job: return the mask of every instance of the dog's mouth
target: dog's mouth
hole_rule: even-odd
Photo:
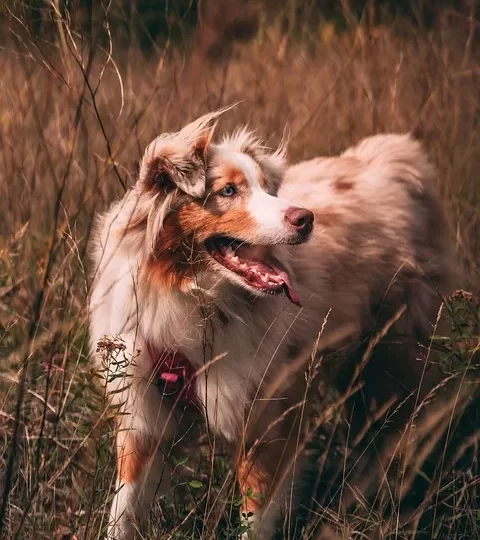
[[[230,271],[241,277],[248,286],[261,292],[273,295],[285,292],[290,301],[296,305],[301,306],[298,296],[286,269],[280,261],[271,254],[266,246],[250,245],[242,241],[226,236],[209,238],[205,243],[205,247],[212,258]]]

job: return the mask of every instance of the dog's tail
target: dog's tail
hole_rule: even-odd
[[[343,155],[355,158],[378,169],[386,169],[387,176],[392,176],[401,181],[409,183],[421,191],[429,184],[434,175],[434,169],[422,145],[411,132],[402,134],[380,134],[369,137],[361,141],[358,145],[347,150]]]

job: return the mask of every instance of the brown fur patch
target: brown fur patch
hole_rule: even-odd
[[[193,274],[193,268],[190,268],[187,263],[181,262],[178,256],[166,253],[158,259],[149,259],[144,265],[142,271],[142,279],[147,283],[157,288],[165,288],[169,289],[178,288],[183,288],[188,281],[188,276]]]
[[[231,236],[248,235],[248,231],[254,229],[256,225],[254,220],[244,208],[228,210],[224,213],[217,212],[214,205],[205,200],[204,205],[194,201],[184,205],[167,216],[155,248],[155,256],[144,263],[142,271],[142,279],[153,286],[161,288],[172,288],[185,286],[186,282],[202,269],[206,263],[206,255],[197,247],[213,235],[220,234]]]
[[[255,513],[263,506],[263,502],[269,491],[270,487],[270,482],[269,475],[260,467],[253,464],[249,461],[243,461],[239,464],[238,471],[238,480],[241,493],[244,498],[242,509],[242,513]]]
[[[125,483],[133,483],[138,479],[149,456],[149,454],[145,446],[139,443],[131,433],[126,433],[123,444],[117,448],[117,474],[120,480]]]
[[[148,172],[144,181],[146,189],[151,189],[155,187],[162,189],[167,193],[175,187],[172,180],[173,175],[175,174],[173,168],[168,160],[163,156],[161,157],[156,157],[149,162],[147,169]]]
[[[246,179],[243,172],[235,166],[231,165],[226,165],[219,169],[219,174],[212,182],[212,191],[215,192],[220,190],[227,185],[233,184],[239,188],[246,185],[247,183]]]
[[[146,261],[142,268],[142,280],[157,288],[182,288],[193,275],[200,270],[202,256],[195,247],[194,230],[186,230],[178,223],[179,211],[173,211],[165,220],[162,230],[155,247],[155,255]],[[192,207],[198,205],[191,202]]]
[[[244,207],[229,210],[222,214],[218,214],[206,206],[202,206],[192,203],[179,208],[177,220],[179,229],[185,235],[189,234],[194,236],[196,241],[204,241],[208,238],[216,234],[226,235],[235,237],[240,236],[248,236],[249,231],[255,230],[256,225],[255,221]]]
[[[340,177],[335,180],[334,185],[334,187],[333,185],[335,191],[340,193],[348,191],[354,188],[354,182],[345,177]]]

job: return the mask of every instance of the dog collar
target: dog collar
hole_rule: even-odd
[[[184,404],[196,402],[197,397],[194,389],[195,370],[193,366],[186,356],[182,352],[163,349],[163,350],[154,348],[151,343],[147,342],[147,347],[152,365],[152,371],[158,378],[156,385],[161,395],[165,397],[171,397],[175,399],[175,403],[184,403]]]

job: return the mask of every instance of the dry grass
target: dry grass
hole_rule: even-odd
[[[477,291],[480,283],[480,62],[476,23],[446,12],[443,22],[431,33],[402,23],[368,33],[361,26],[339,36],[325,29],[293,43],[274,30],[264,28],[254,42],[240,47],[220,64],[213,65],[198,54],[185,57],[177,50],[158,51],[146,58],[135,47],[124,51],[91,49],[60,19],[56,42],[36,44],[20,31],[20,22],[9,20],[10,27],[22,36],[0,52],[2,79],[0,97],[0,352],[0,461],[2,529],[7,538],[98,538],[105,523],[105,510],[112,495],[114,473],[110,417],[88,360],[85,307],[88,288],[88,261],[85,255],[93,215],[131,183],[142,149],[159,132],[178,128],[199,114],[238,101],[242,102],[221,121],[226,130],[246,121],[278,142],[287,124],[291,139],[289,157],[294,161],[320,154],[333,154],[372,132],[420,129],[439,171],[437,182],[456,241],[459,267],[466,269],[466,286]],[[480,538],[478,432],[460,428],[453,410],[465,412],[467,426],[479,425],[478,403],[472,403],[474,383],[469,383],[443,408],[418,445],[425,451],[410,468],[427,482],[427,495],[406,515],[395,497],[388,499],[387,488],[380,489],[374,505],[360,504],[343,512],[327,494],[313,504],[304,538],[313,538],[319,533],[315,523],[338,523],[345,538]],[[228,489],[227,466],[219,455],[213,478],[207,461],[180,479],[175,506],[162,500],[151,526],[151,538],[204,538],[206,517],[217,492],[224,506],[217,528],[217,538],[235,538],[238,532],[235,493]],[[359,461],[358,453],[344,446],[332,451],[331,429],[327,427],[310,450],[319,454],[319,468],[330,471],[331,484],[342,488],[348,483],[348,463]],[[465,337],[478,337],[478,327],[458,328],[468,315],[455,303],[448,359],[459,360],[448,372],[457,380],[471,362],[472,346],[464,350]],[[439,443],[441,460],[422,468]],[[435,438],[448,431],[449,445]]]

